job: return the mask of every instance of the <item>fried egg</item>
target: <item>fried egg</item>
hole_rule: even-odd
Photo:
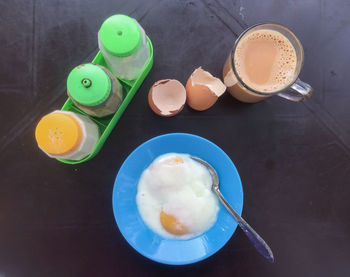
[[[216,221],[219,208],[217,199],[211,190],[212,180],[208,170],[201,164],[191,159],[188,154],[169,153],[160,156],[153,161],[148,168],[146,168],[140,177],[136,199],[138,210],[143,220],[153,231],[166,238],[187,239],[194,237],[207,231]]]

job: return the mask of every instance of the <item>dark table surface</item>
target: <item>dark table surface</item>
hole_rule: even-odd
[[[0,3],[0,47],[1,53],[0,76],[0,150],[1,181],[0,186],[0,276],[180,276],[273,276],[350,276],[350,101],[348,67],[350,60],[350,3],[344,0],[328,1],[246,1],[242,0],[192,1],[125,1],[13,0]],[[193,265],[176,267],[159,264],[146,259],[131,248],[120,234],[113,217],[111,199],[115,176],[122,163],[132,150],[147,139],[169,132],[187,132],[202,136],[214,142],[228,154],[236,165],[242,180],[244,192],[244,204],[243,215],[269,243],[276,257],[276,264],[270,264],[257,254],[241,230],[237,230],[225,247],[211,258]],[[34,127],[41,116],[62,106],[66,98],[65,84],[68,73],[76,65],[90,61],[97,51],[97,32],[104,19],[115,13],[124,13],[138,19],[154,44],[154,66],[97,157],[86,163],[72,166],[63,164],[47,157],[38,149],[34,140]],[[227,92],[212,109],[200,113],[185,107],[182,113],[172,118],[161,118],[152,113],[147,104],[147,93],[154,81],[165,78],[175,78],[184,83],[195,67],[202,66],[214,75],[219,76],[225,59],[235,39],[247,26],[266,21],[278,22],[291,28],[302,41],[306,56],[301,78],[312,85],[316,92],[311,100],[303,103],[292,103],[276,96],[257,104],[244,104],[234,100]]]

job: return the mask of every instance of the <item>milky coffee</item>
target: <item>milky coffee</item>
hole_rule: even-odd
[[[295,49],[289,40],[281,33],[273,30],[261,29],[244,35],[237,44],[234,54],[234,66],[238,75],[245,85],[254,90],[266,94],[272,93],[283,89],[289,85],[295,79],[295,75],[297,64],[297,59]],[[238,99],[245,102],[256,102],[267,97],[263,95],[259,95],[252,93],[234,81],[234,77],[231,65],[231,54],[224,67],[224,79],[230,93]]]

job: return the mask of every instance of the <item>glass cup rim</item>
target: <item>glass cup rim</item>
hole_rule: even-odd
[[[304,62],[304,52],[303,47],[298,37],[287,27],[281,24],[272,22],[264,22],[266,23],[261,23],[255,24],[244,30],[237,38],[231,51],[231,57],[230,61],[231,63],[231,67],[238,81],[247,89],[252,92],[256,94],[267,96],[268,95],[274,95],[278,94],[282,92],[296,82],[298,78]],[[252,88],[245,83],[243,81],[239,76],[238,72],[236,70],[234,63],[234,54],[236,50],[238,44],[245,34],[252,29],[264,25],[274,25],[286,30],[294,37],[300,47],[301,57],[301,62],[300,67],[296,73],[295,76],[290,83],[281,89],[277,91],[269,92],[264,92],[258,91]]]

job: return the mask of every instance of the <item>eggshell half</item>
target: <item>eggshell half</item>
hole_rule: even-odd
[[[184,86],[178,81],[174,79],[166,79],[155,82],[151,88],[148,95],[148,102],[151,109],[157,114],[161,116],[169,117],[178,114],[183,108],[186,101],[186,91]]]
[[[219,79],[213,76],[208,72],[199,67],[192,73],[187,82],[186,86],[187,104],[192,108],[199,111],[203,111],[208,109],[214,105],[219,97],[226,91],[226,87],[224,83]]]

